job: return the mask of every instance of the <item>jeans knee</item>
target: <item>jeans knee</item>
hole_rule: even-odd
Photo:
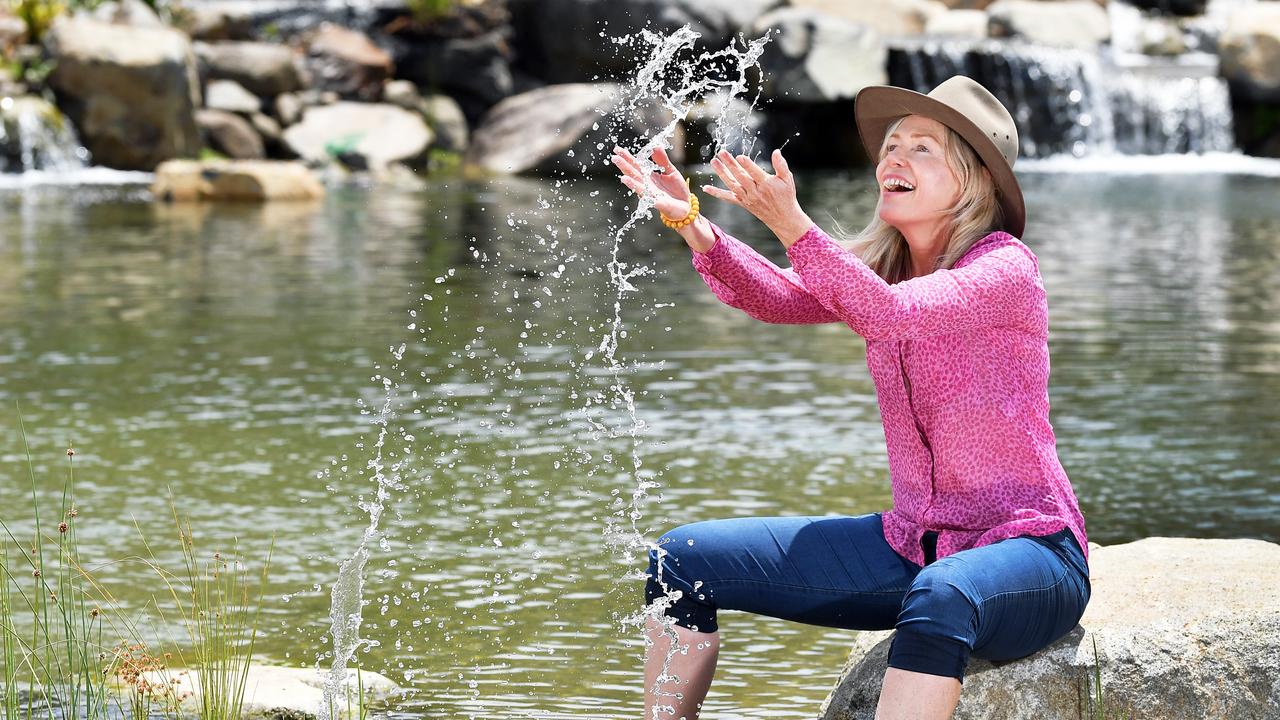
[[[908,627],[913,631],[948,637],[958,641],[966,641],[971,644],[975,638],[978,612],[975,593],[970,582],[956,566],[943,558],[927,566],[916,576],[906,594],[897,624],[898,628]]]
[[[649,564],[645,589],[645,605],[652,605],[664,597],[671,600],[664,608],[663,613],[675,619],[676,624],[696,631],[713,632],[717,631],[716,611],[710,588],[704,587],[704,582],[688,570],[696,544],[687,541],[679,528],[660,537],[648,550]]]

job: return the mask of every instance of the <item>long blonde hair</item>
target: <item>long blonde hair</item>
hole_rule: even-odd
[[[944,238],[943,251],[936,261],[934,269],[952,267],[976,242],[1003,225],[1003,213],[998,201],[997,191],[989,173],[967,141],[947,126],[943,143],[946,163],[958,181],[961,193],[956,205],[943,211],[951,215],[943,230]],[[880,218],[877,208],[870,223],[859,233],[850,234],[838,226],[833,236],[839,244],[855,253],[888,283],[895,283],[913,276],[909,245],[900,231]],[[881,158],[888,138],[906,117],[890,123],[881,146]]]

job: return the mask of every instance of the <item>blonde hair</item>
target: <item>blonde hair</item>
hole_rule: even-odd
[[[1003,214],[992,178],[971,145],[947,126],[943,142],[945,162],[960,186],[961,194],[955,205],[942,211],[950,216],[943,229],[944,241],[942,252],[935,262],[934,269],[951,268],[976,242],[1003,225]],[[888,283],[895,283],[912,277],[911,257],[908,244],[900,231],[880,218],[878,208],[871,221],[861,232],[850,234],[838,226],[833,236],[837,242],[857,255]],[[879,155],[882,159],[888,138],[906,117],[892,122],[886,131]]]

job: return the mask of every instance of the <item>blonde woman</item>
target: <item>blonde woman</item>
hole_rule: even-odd
[[[677,230],[693,251],[693,265],[719,300],[767,323],[845,323],[863,338],[886,435],[893,508],[859,516],[753,517],[698,521],[666,532],[651,549],[646,602],[667,596],[680,651],[660,677],[670,641],[655,618],[649,623],[645,686],[646,718],[696,718],[712,680],[719,642],[716,610],[737,609],[823,626],[857,629],[895,629],[876,718],[951,718],[970,656],[1004,661],[1030,655],[1076,626],[1090,598],[1085,527],[1073,489],[1057,457],[1048,401],[1047,303],[1036,257],[1020,239],[1026,221],[1022,193],[1012,170],[1019,146],[1014,120],[994,96],[970,78],[955,75],[927,94],[886,86],[867,87],[855,98],[855,119],[881,189],[875,218],[851,243],[836,242],[807,216],[797,202],[794,180],[780,151],[772,152],[773,175],[744,157],[721,152],[711,163],[725,187],[702,186],[706,194],[743,207],[769,227],[784,245],[791,267],[782,269],[701,215],[686,182],[660,149],[651,175],[631,153],[616,147],[614,159],[628,188],[653,197],[665,223]]]

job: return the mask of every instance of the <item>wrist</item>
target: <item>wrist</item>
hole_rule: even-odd
[[[813,220],[801,210],[799,213],[774,229],[775,234],[787,249],[805,235],[814,224]]]

